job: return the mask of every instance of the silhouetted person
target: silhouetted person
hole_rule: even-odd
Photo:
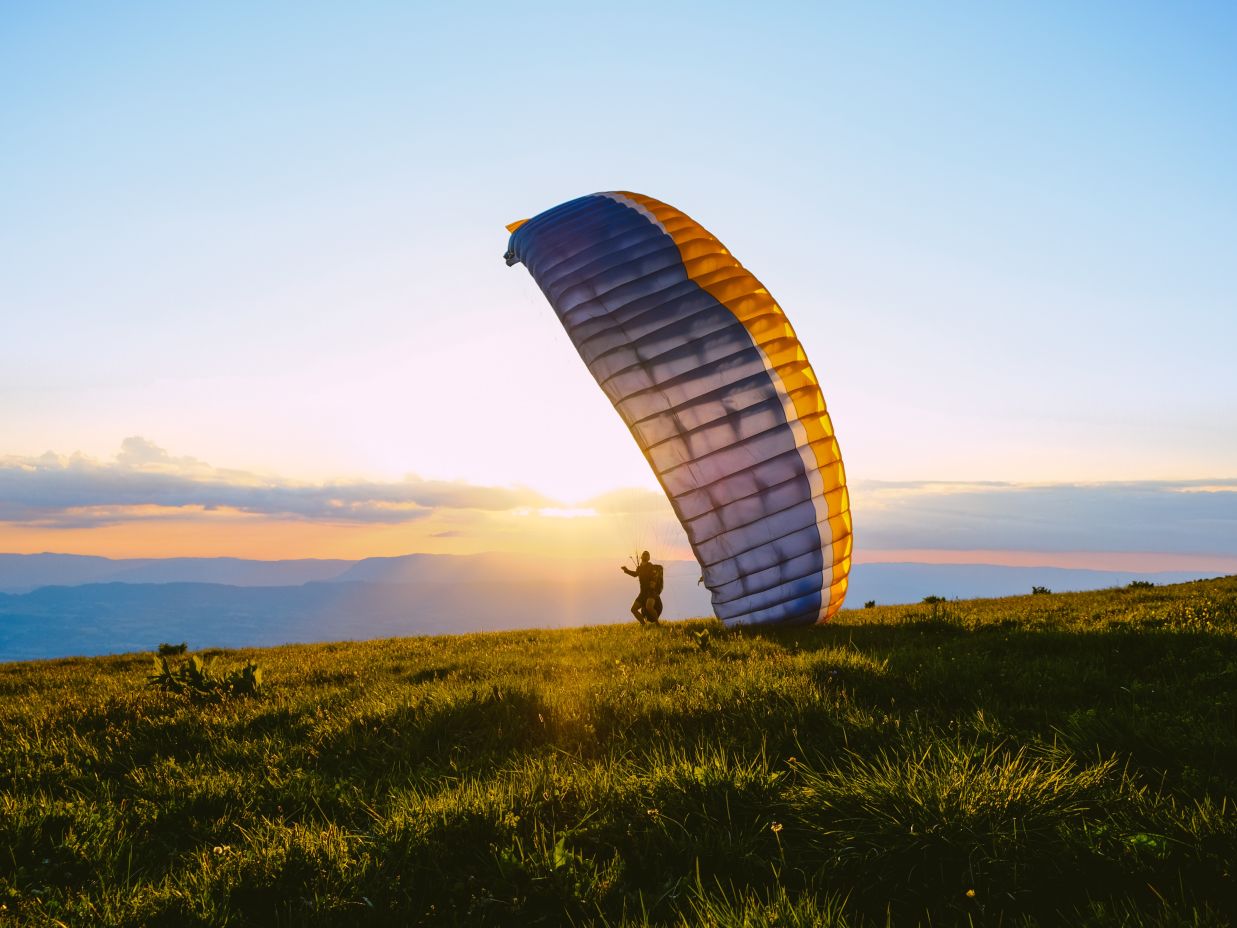
[[[657,624],[663,609],[661,598],[664,582],[662,565],[651,563],[649,551],[644,551],[641,555],[640,563],[635,570],[620,566],[623,572],[638,579],[640,583],[640,592],[630,608],[632,613],[640,624]]]

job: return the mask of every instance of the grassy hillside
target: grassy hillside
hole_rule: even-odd
[[[703,620],[650,630],[633,626],[289,647],[222,655],[226,667],[256,659],[266,676],[262,695],[202,701],[145,687],[149,655],[0,666],[0,923],[89,925],[718,924],[726,925],[1226,924],[1237,904],[1237,577],[1178,586],[848,611],[829,628],[737,634]]]

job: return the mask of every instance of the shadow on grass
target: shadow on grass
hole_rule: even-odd
[[[317,740],[313,747],[313,769],[348,779],[395,781],[409,777],[413,771],[435,769],[444,772],[494,763],[497,759],[547,743],[544,719],[550,710],[539,694],[517,689],[505,689],[495,685],[485,689],[474,688],[467,692],[435,691],[406,704],[365,711]]]
[[[967,728],[1007,736],[1054,737],[1080,757],[1114,754],[1127,755],[1152,780],[1218,794],[1234,792],[1237,780],[1237,637],[1227,634],[1181,631],[1130,623],[1089,631],[991,626],[969,629],[953,623],[923,621],[894,625],[831,625],[808,631],[754,633],[789,652],[852,648],[886,665],[888,673],[868,675],[852,687],[853,697],[871,709],[893,709],[933,728]],[[814,671],[818,678],[845,680],[854,670],[835,672],[824,665]]]

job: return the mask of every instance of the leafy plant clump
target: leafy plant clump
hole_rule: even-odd
[[[169,656],[182,655],[186,653],[188,649],[187,641],[176,644],[163,642],[158,645],[157,654],[163,656]]]
[[[1032,586],[1031,591],[1032,595],[1049,595],[1052,591],[1047,586]]]
[[[222,673],[215,669],[214,663],[193,655],[173,666],[165,655],[154,656],[154,671],[148,678],[148,685],[167,692],[181,694],[200,699],[207,700],[238,696],[259,696],[262,690],[262,670],[255,661]]]

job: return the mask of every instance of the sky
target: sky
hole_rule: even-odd
[[[632,4],[0,4],[0,550],[143,556],[330,557],[520,549],[589,555],[648,542],[678,552],[684,545],[643,458],[585,369],[527,272],[503,265],[507,224],[587,192],[628,188],[674,203],[712,231],[763,281],[789,314],[822,382],[853,488],[857,559],[1049,559],[1062,566],[1189,562],[1237,571],[1237,156],[1237,12],[1228,4]]]

